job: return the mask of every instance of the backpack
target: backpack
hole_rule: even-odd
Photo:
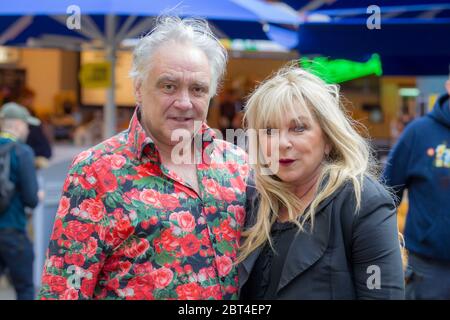
[[[10,174],[11,154],[11,150],[16,144],[13,142],[11,142],[6,144],[0,145],[0,215],[7,209],[14,194],[15,190],[15,184],[10,181]]]

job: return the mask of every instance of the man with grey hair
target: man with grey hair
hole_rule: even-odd
[[[205,124],[209,101],[214,96],[226,66],[227,53],[203,20],[166,17],[159,19],[152,32],[140,40],[134,51],[131,75],[133,79],[137,106],[127,130],[82,153],[75,158],[65,183],[52,234],[42,280],[40,299],[237,299],[238,278],[235,264],[241,229],[245,219],[246,185],[250,170],[245,152],[233,145],[215,137],[215,133]]]

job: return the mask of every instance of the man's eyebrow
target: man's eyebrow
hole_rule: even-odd
[[[209,88],[209,83],[204,81],[195,81],[194,80],[193,85],[200,86],[204,87]]]
[[[172,76],[166,75],[164,75],[159,78],[158,77],[157,84],[160,84],[164,82],[177,82],[177,78]]]

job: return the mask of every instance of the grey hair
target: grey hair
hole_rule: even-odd
[[[214,96],[221,81],[224,75],[227,61],[227,51],[213,33],[205,20],[194,18],[187,18],[183,19],[173,16],[157,18],[156,25],[150,33],[140,39],[133,52],[133,62],[130,75],[134,82],[145,81],[150,63],[150,59],[159,47],[169,41],[174,41],[178,43],[190,44],[198,48],[204,52],[208,59],[211,70],[211,80],[210,97]]]

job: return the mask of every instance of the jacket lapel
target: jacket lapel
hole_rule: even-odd
[[[305,223],[305,230],[297,234],[296,235],[288,251],[281,276],[277,292],[310,267],[318,260],[322,257],[328,246],[329,235],[330,231],[331,214],[328,210],[324,212],[323,208],[324,206],[322,207],[315,217],[313,233],[309,231],[311,227],[309,223]]]
[[[296,235],[289,249],[280,280],[279,286],[277,292],[287,285],[291,281],[296,277],[305,271],[321,258],[328,246],[331,220],[331,211],[325,210],[326,206],[337,196],[342,189],[342,187],[318,206],[316,213],[313,232],[303,231]],[[238,267],[239,279],[239,293],[247,281],[256,261],[261,253],[263,245],[249,255]],[[246,226],[252,226],[256,217],[252,216],[246,224]],[[305,223],[305,230],[310,230],[310,223]]]

